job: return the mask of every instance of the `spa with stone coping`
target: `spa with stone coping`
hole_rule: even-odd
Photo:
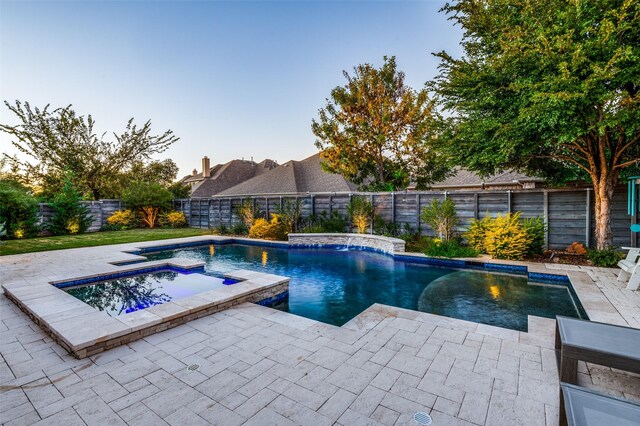
[[[81,359],[211,314],[247,302],[269,305],[286,300],[288,293],[289,278],[245,270],[238,270],[227,273],[225,277],[239,282],[231,285],[196,294],[118,316],[111,316],[77,299],[57,286],[74,285],[165,270],[187,273],[202,267],[204,263],[173,259],[169,261],[146,262],[142,264],[132,264],[112,273],[80,276],[58,281],[46,281],[3,284],[5,295],[11,300],[58,343],[76,358]]]

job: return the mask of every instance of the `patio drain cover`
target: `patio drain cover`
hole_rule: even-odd
[[[200,365],[196,363],[189,365],[187,368],[188,371],[195,371],[199,369]]]
[[[432,423],[432,419],[429,414],[428,414],[424,412],[418,412],[414,414],[414,419],[418,424],[426,426],[431,424]]]

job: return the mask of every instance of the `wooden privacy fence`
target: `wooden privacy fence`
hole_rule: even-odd
[[[300,200],[303,218],[324,212],[330,215],[334,210],[347,218],[347,206],[353,196],[363,196],[371,201],[377,214],[381,216],[385,222],[397,224],[402,229],[408,227],[412,230],[420,229],[423,234],[433,235],[420,218],[420,210],[430,204],[434,198],[442,200],[448,197],[454,201],[460,222],[457,231],[464,231],[473,219],[519,211],[524,218],[542,216],[547,224],[546,242],[549,248],[563,249],[576,240],[588,246],[594,246],[594,230],[595,224],[593,195],[591,189],[534,189],[515,191],[420,191],[372,193],[328,193],[249,195],[174,200],[174,208],[185,213],[190,226],[204,228],[230,227],[242,221],[234,211],[247,199],[269,217],[287,200]],[[637,221],[637,216],[631,217],[627,215],[627,193],[624,187],[615,192],[612,210],[612,226],[615,246],[638,246],[638,233],[631,233],[629,228],[632,220]]]
[[[106,219],[116,211],[123,209],[124,204],[121,200],[113,199],[103,199],[105,200],[93,201],[86,201],[82,203],[88,205],[92,219],[92,223],[87,232],[93,232],[98,230],[107,224]],[[49,203],[40,203],[38,215],[40,224],[42,225],[47,223],[53,214],[53,211]]]

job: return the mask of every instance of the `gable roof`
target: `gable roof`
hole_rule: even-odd
[[[211,168],[211,176],[208,178],[202,178],[202,173],[184,178],[182,183],[193,183],[192,192],[191,197],[210,197],[226,189],[264,173],[278,166],[275,161],[266,159],[259,164],[249,160],[233,160],[223,164],[217,164]]]
[[[223,191],[218,194],[226,196],[237,195],[278,194],[287,194],[313,192],[348,192],[356,190],[356,186],[339,175],[326,172],[322,169],[320,155],[316,154],[301,161],[290,161],[281,165],[276,168],[255,177]]]

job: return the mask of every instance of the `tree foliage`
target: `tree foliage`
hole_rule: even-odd
[[[49,220],[47,224],[47,229],[54,235],[62,235],[84,233],[90,226],[92,222],[92,218],[88,206],[82,202],[82,197],[78,190],[73,186],[72,179],[72,175],[68,174],[62,189],[55,197],[50,206],[53,211],[53,215]]]
[[[316,137],[316,147],[321,150],[324,170],[340,174],[364,190],[392,190],[406,188],[412,179],[421,188],[444,177],[447,169],[441,158],[434,149],[436,114],[433,103],[429,98],[426,90],[416,91],[405,85],[403,72],[397,70],[395,57],[384,57],[384,65],[378,69],[368,63],[355,67],[353,76],[344,71],[347,84],[333,89],[325,107],[319,110],[318,120],[312,120],[312,130]]]
[[[347,206],[347,210],[352,224],[356,229],[358,233],[365,233],[373,218],[374,208],[371,202],[363,196],[353,196],[348,205]]]
[[[638,168],[640,157],[640,2],[627,0],[578,0],[570,2],[563,0],[467,0],[445,5],[444,9],[452,21],[464,29],[463,45],[464,57],[457,59],[444,52],[436,54],[441,59],[440,74],[431,85],[448,113],[448,131],[442,139],[449,141],[450,152],[459,164],[486,175],[509,167],[560,181],[586,177],[593,183],[596,214],[596,241],[601,248],[611,244],[610,208],[614,189],[623,175]]]
[[[141,127],[135,124],[133,118],[128,121],[123,132],[119,134],[113,133],[111,139],[106,139],[106,133],[100,136],[95,133],[95,122],[91,115],[85,116],[79,115],[72,109],[72,105],[62,108],[50,109],[49,104],[41,109],[37,107],[32,108],[29,103],[17,101],[13,105],[5,100],[5,105],[17,118],[20,124],[13,126],[6,124],[0,124],[0,130],[14,137],[12,144],[30,159],[22,161],[15,157],[8,157],[12,167],[21,169],[25,175],[47,195],[56,194],[64,185],[64,180],[67,170],[73,173],[73,184],[84,194],[88,194],[94,199],[117,196],[112,188],[119,188],[118,181],[123,173],[146,169],[144,165],[153,154],[162,152],[179,139],[169,130],[159,135],[151,134],[151,122],[147,121]],[[161,169],[166,170],[167,163],[160,164]],[[151,168],[156,168],[153,162]]]
[[[36,223],[37,219],[38,203],[26,187],[18,182],[9,180],[0,180],[0,223],[4,225],[7,237],[11,238],[15,236],[16,231],[21,231],[22,236],[31,236],[36,233],[37,229]]]
[[[173,197],[171,192],[158,183],[154,182],[136,182],[127,189],[123,196],[123,200],[128,208],[138,213],[144,225],[150,228],[154,228],[157,223],[159,213],[170,208]]]
[[[456,205],[450,197],[441,202],[437,199],[434,198],[429,206],[424,207],[421,211],[421,217],[424,222],[438,234],[438,238],[443,241],[447,241],[452,238],[454,229],[459,223],[459,219],[456,212]]]

